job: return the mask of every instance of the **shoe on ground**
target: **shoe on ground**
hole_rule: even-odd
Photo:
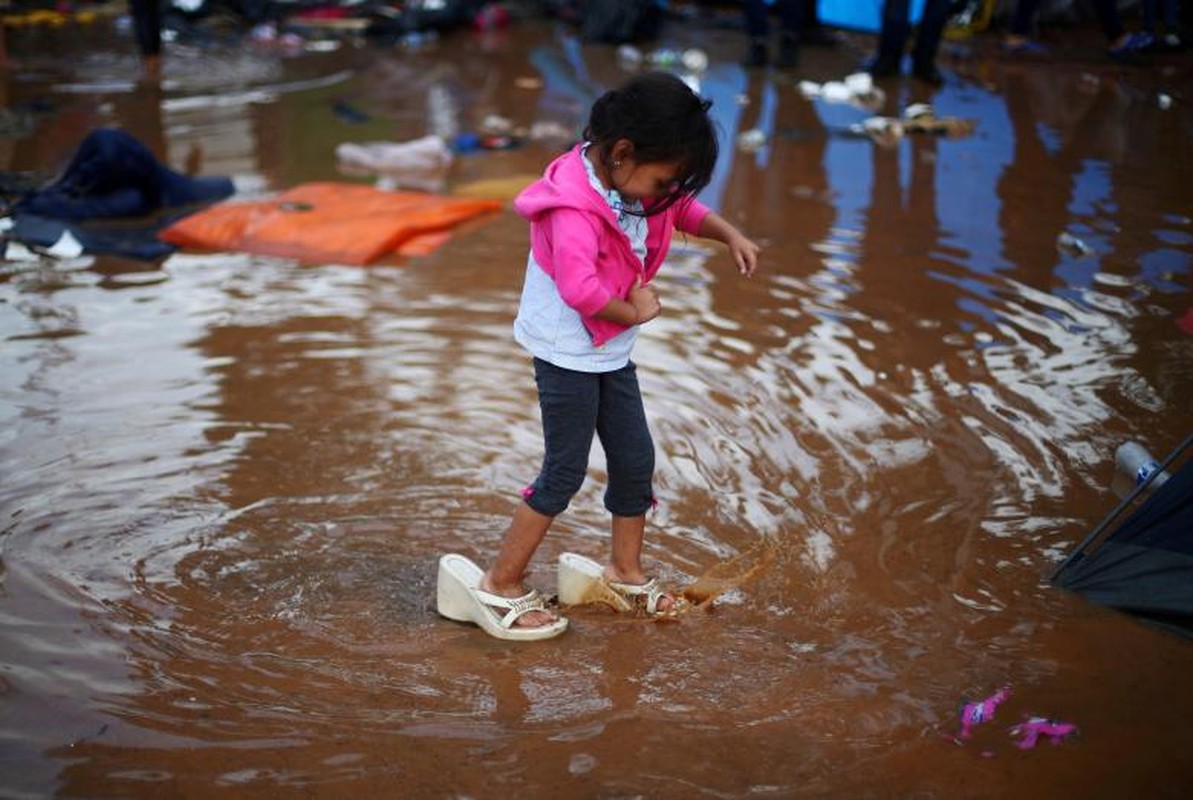
[[[791,69],[797,67],[799,62],[799,46],[797,40],[793,37],[789,36],[785,36],[781,39],[777,66],[784,69]]]
[[[768,62],[768,57],[766,44],[761,41],[751,41],[747,51],[746,57],[743,61],[743,65],[748,68],[756,68],[765,67]]]
[[[841,41],[840,37],[834,32],[820,25],[816,25],[801,32],[800,39],[805,46],[816,47],[837,47]]]
[[[1002,52],[1015,55],[1034,56],[1043,56],[1051,54],[1049,48],[1042,44],[1026,37],[1008,37],[999,42],[999,48]]]
[[[900,68],[898,61],[879,57],[874,57],[864,64],[863,71],[867,72],[875,79],[890,77],[899,74]]]
[[[917,79],[935,86],[941,86],[944,82],[944,77],[937,67],[933,64],[914,65],[913,74]]]
[[[1136,31],[1121,38],[1107,50],[1109,56],[1116,59],[1129,58],[1150,48],[1154,42],[1154,36],[1145,32]]]
[[[1170,32],[1155,38],[1153,49],[1166,52],[1174,52],[1183,49],[1183,42],[1179,34]]]

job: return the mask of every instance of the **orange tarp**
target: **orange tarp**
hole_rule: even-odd
[[[240,251],[320,263],[367,264],[392,252],[415,255],[431,252],[447,238],[447,231],[460,223],[502,207],[500,200],[452,197],[424,193],[385,191],[362,185],[335,183],[305,183],[267,201],[220,204],[180,220],[159,234],[164,241],[184,248]]]

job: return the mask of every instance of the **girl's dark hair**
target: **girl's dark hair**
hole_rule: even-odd
[[[718,155],[718,142],[708,112],[712,102],[700,99],[679,77],[663,72],[647,72],[634,77],[620,88],[607,92],[594,103],[583,138],[592,145],[606,171],[612,171],[612,148],[618,140],[625,139],[632,143],[634,160],[641,163],[678,162],[678,170],[674,190],[649,205],[647,214],[658,213],[679,201],[691,198],[709,183]]]

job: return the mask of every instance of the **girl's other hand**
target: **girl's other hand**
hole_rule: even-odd
[[[657,317],[661,312],[661,305],[658,298],[658,293],[652,285],[643,285],[640,277],[636,279],[634,287],[629,291],[628,300],[634,308],[637,316],[637,324],[641,325]]]
[[[738,233],[730,237],[726,244],[739,271],[743,276],[750,277],[756,272],[761,247],[742,234]]]

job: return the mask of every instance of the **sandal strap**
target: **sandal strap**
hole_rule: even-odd
[[[487,606],[494,609],[507,609],[506,613],[500,618],[499,623],[502,627],[507,629],[511,628],[520,617],[529,612],[546,610],[546,604],[541,594],[536,590],[532,589],[525,594],[515,598],[508,598],[476,588],[472,590],[478,599]]]
[[[630,598],[645,596],[645,609],[647,614],[652,615],[658,613],[658,601],[667,595],[660,587],[658,579],[654,577],[641,584],[631,584],[609,581],[608,586],[615,591]]]

